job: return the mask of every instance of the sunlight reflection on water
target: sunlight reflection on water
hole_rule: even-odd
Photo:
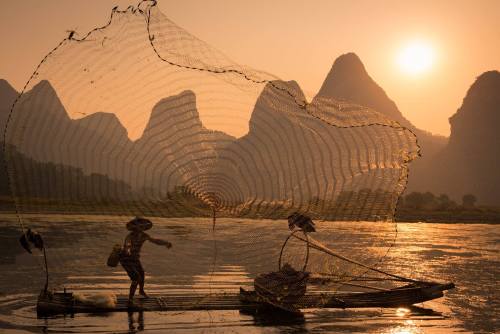
[[[404,317],[408,315],[410,312],[410,310],[406,308],[397,308],[395,314],[396,312],[396,315],[400,317]]]
[[[435,224],[398,224],[399,233],[397,243],[383,263],[386,270],[406,276],[433,278],[454,281],[458,288],[447,293],[446,297],[426,303],[416,308],[343,310],[306,310],[301,318],[275,318],[262,314],[243,314],[237,311],[187,312],[153,312],[141,314],[76,315],[72,317],[59,317],[37,320],[35,312],[36,296],[44,281],[33,258],[22,252],[17,244],[18,230],[14,220],[3,217],[7,221],[0,233],[1,263],[0,290],[0,329],[6,333],[51,331],[132,333],[139,332],[207,333],[218,332],[253,333],[333,332],[346,333],[446,333],[463,332],[494,333],[498,328],[498,305],[499,250],[496,242],[500,239],[499,230],[493,225]],[[153,245],[144,248],[144,263],[147,270],[147,287],[154,293],[179,293],[219,291],[237,291],[240,286],[252,287],[254,273],[275,269],[276,237],[263,234],[258,247],[248,245],[253,241],[241,237],[229,222],[222,224],[218,238],[220,257],[226,263],[218,263],[212,273],[212,259],[200,259],[195,256],[201,252],[212,254],[213,246],[212,234],[199,232],[185,221],[178,219],[155,224],[156,232],[174,241],[172,252],[159,253]],[[126,294],[128,287],[128,278],[120,268],[108,268],[103,265],[108,254],[99,254],[95,249],[107,249],[123,237],[122,225],[116,225],[117,217],[99,218],[99,234],[89,234],[85,225],[71,225],[68,221],[76,217],[58,217],[51,218],[56,224],[46,223],[47,217],[36,217],[37,228],[50,235],[49,240],[54,246],[49,253],[54,272],[53,284],[67,287],[80,292],[107,291]],[[345,225],[334,223],[320,223],[320,233],[347,233]],[[363,244],[353,245],[352,240],[344,235],[336,239],[336,249],[362,248]],[[369,240],[370,229],[360,223],[364,236],[358,240]],[[194,247],[182,245],[184,241],[194,240],[205,235]],[[253,223],[256,230],[269,228],[269,222]],[[78,217],[83,221],[93,221],[88,224],[96,224],[96,217]],[[60,228],[64,224],[72,229],[66,232]],[[238,249],[232,253],[228,251],[235,243]],[[375,232],[370,238],[378,237]],[[255,263],[257,259],[265,263]]]

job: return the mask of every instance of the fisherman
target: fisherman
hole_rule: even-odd
[[[149,241],[155,244],[165,246],[169,248],[173,247],[171,243],[167,241],[150,237],[145,231],[150,229],[153,225],[151,221],[144,218],[137,217],[127,223],[126,227],[130,232],[125,239],[123,248],[120,254],[120,262],[127,273],[132,282],[130,288],[128,303],[131,304],[138,285],[139,285],[139,293],[144,297],[148,297],[144,290],[145,276],[144,270],[140,261],[140,251],[145,241]]]

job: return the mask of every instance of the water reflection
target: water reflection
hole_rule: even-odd
[[[399,317],[403,317],[407,316],[410,312],[410,310],[406,308],[397,308],[396,311],[396,315]]]
[[[492,225],[399,224],[399,234],[397,243],[383,263],[386,269],[397,274],[430,275],[455,281],[460,288],[451,291],[443,298],[415,307],[396,309],[338,310],[308,310],[300,317],[279,316],[267,313],[247,314],[231,311],[164,313],[117,313],[102,317],[91,315],[37,319],[35,309],[36,297],[43,284],[43,278],[38,271],[36,259],[24,253],[17,244],[18,234],[16,221],[2,218],[5,222],[0,232],[0,314],[0,333],[15,333],[21,330],[32,332],[142,333],[153,332],[210,333],[214,332],[255,333],[279,332],[283,333],[312,332],[364,333],[425,333],[474,332],[491,333],[498,329],[498,279],[500,275],[498,241],[500,237],[498,228]],[[274,223],[268,221],[237,225],[233,222],[223,222],[217,228],[217,263],[213,261],[213,244],[210,221],[205,224],[177,219],[154,224],[160,234],[177,245],[165,256],[156,256],[156,248],[145,245],[144,264],[149,274],[147,281],[153,293],[162,295],[169,294],[230,292],[252,285],[254,274],[276,269],[276,248],[280,248],[282,238],[274,232]],[[122,270],[108,268],[104,265],[111,245],[123,239],[123,224],[112,217],[107,218],[77,217],[60,217],[47,224],[45,218],[30,222],[30,226],[46,233],[50,247],[49,258],[53,267],[52,286],[62,288],[63,283],[68,289],[81,293],[112,292],[118,294],[128,294],[127,276]],[[378,236],[364,227],[365,238],[354,244],[340,224],[324,222],[318,227],[328,235],[343,234],[335,248],[368,252],[364,241]],[[99,226],[99,234],[87,233],[92,226]],[[15,245],[8,241],[15,237]]]
[[[140,312],[128,312],[128,323],[129,333],[132,334],[140,332],[144,330],[145,329],[144,324],[144,313],[145,312],[141,311]],[[137,313],[137,318],[135,318],[135,313]]]
[[[411,328],[403,328],[397,327],[386,333],[391,334],[412,334],[423,333],[420,330]]]
[[[240,314],[253,316],[252,317],[255,326],[291,326],[302,331],[305,331],[305,316],[301,313],[293,314],[286,312],[273,308],[263,308],[258,310],[250,311],[240,311]]]

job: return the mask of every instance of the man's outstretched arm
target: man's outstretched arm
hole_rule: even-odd
[[[159,245],[166,246],[167,248],[171,248],[172,246],[172,244],[168,241],[151,237],[148,234],[146,239],[153,243]]]

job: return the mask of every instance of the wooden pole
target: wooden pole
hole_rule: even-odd
[[[48,265],[47,260],[46,251],[45,247],[43,247],[44,261],[45,265],[46,277],[46,281],[44,289],[44,290],[46,293],[48,289],[49,279]]]
[[[213,222],[213,226],[212,230],[214,231],[215,230],[216,218],[216,211],[215,207],[212,207],[212,214]]]

